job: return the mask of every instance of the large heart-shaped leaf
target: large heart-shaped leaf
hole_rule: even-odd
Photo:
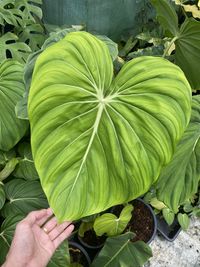
[[[22,179],[12,179],[11,181],[5,184],[5,188],[6,198],[10,201],[6,203],[3,208],[1,212],[1,214],[5,217],[15,214],[22,214],[26,215],[27,214],[31,211],[48,207],[48,204],[42,189],[39,182],[37,181],[25,181]]]
[[[197,192],[200,179],[200,96],[193,97],[192,110],[192,114],[190,122],[182,138],[177,146],[176,151],[171,161],[162,171],[157,184],[158,198],[161,200],[176,213],[177,213],[180,206],[187,200],[188,200]]]
[[[13,236],[16,226],[17,223],[23,219],[23,216],[19,215],[15,216],[12,215],[5,219],[5,220],[1,226],[0,229],[0,249],[1,247],[0,254],[0,264],[2,264],[5,262],[6,256],[10,247]]]
[[[32,136],[32,148],[34,161],[44,190],[53,209],[60,221],[67,219],[75,219],[97,213],[111,206],[131,200],[147,191],[151,185],[157,180],[161,169],[171,158],[177,141],[181,136],[189,120],[191,101],[191,89],[182,71],[176,66],[163,58],[151,57],[141,57],[133,60],[124,65],[117,77],[113,81],[113,64],[107,46],[91,34],[84,32],[74,32],[67,35],[65,39],[46,49],[38,58],[34,70],[28,105]]]
[[[127,233],[120,236],[109,238],[106,241],[105,245],[98,255],[95,259],[91,266],[92,267],[119,267],[124,266],[135,267],[139,267],[143,266],[146,261],[151,257],[152,257],[152,252],[150,247],[142,241],[132,242],[131,243],[131,238],[133,238],[133,233]]]
[[[16,118],[15,111],[15,106],[22,97],[24,91],[23,74],[23,66],[17,62],[12,60],[8,60],[0,65],[0,105],[1,109],[0,118],[0,150],[9,150],[22,138],[26,131],[28,126],[27,122]]]

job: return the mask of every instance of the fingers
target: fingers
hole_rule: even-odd
[[[50,207],[49,209],[48,207],[46,215],[36,221],[36,223],[40,226],[42,226],[53,214],[53,212]]]
[[[56,217],[52,217],[54,218],[51,218],[48,222],[43,225],[43,228],[45,228],[47,232],[48,233],[52,231],[57,225],[57,221]]]
[[[74,228],[74,225],[70,224],[62,233],[53,240],[53,243],[56,250],[57,248],[65,239],[69,237],[72,232]]]
[[[49,237],[52,241],[58,237],[71,223],[72,222],[67,221],[65,222],[64,222],[61,224],[56,226],[52,231],[48,233]]]
[[[29,213],[25,219],[22,221],[28,223],[28,224],[32,225],[37,221],[38,221],[47,216],[49,217],[52,213],[52,211],[48,209],[44,209],[37,211],[33,211]]]

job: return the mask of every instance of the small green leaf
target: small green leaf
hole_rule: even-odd
[[[168,225],[171,225],[173,223],[175,216],[174,212],[172,211],[168,208],[164,208],[162,211],[163,216]]]
[[[190,201],[189,201],[185,203],[183,207],[184,212],[188,213],[192,211],[194,207],[191,205]]]
[[[197,217],[200,217],[200,208],[199,207],[195,207],[192,212],[192,216],[193,215]]]
[[[21,179],[14,179],[9,182],[5,184],[5,188],[6,198],[7,198],[9,202],[5,204],[2,210],[1,209],[1,214],[5,217],[6,217],[12,214],[22,214],[26,215],[27,214],[31,211],[49,207],[48,206],[48,203],[41,187],[40,183],[37,181],[25,181]]]
[[[0,181],[2,181],[8,177],[14,170],[19,161],[19,159],[18,158],[14,158],[9,161],[7,163],[3,170],[0,173]]]
[[[157,210],[161,210],[167,207],[166,206],[162,201],[160,201],[155,197],[150,200],[150,205],[157,209]]]
[[[121,234],[125,229],[132,216],[133,206],[129,204],[123,208],[120,214],[119,218],[115,215],[111,213],[106,213],[100,216],[95,220],[94,225],[94,231],[96,232],[97,236],[101,236],[105,233],[109,236],[113,236]]]
[[[177,217],[178,221],[181,226],[181,227],[183,230],[187,230],[189,226],[190,222],[190,220],[187,214],[184,214],[178,213]]]
[[[140,267],[144,265],[152,255],[152,253],[151,249],[147,244],[142,241],[131,242],[131,238],[132,239],[134,234],[129,232],[127,233],[116,237],[108,238],[107,238],[106,242],[103,248],[93,262],[91,266],[92,267],[120,267],[124,266],[133,267]]]

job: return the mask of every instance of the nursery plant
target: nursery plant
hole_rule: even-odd
[[[191,101],[191,89],[182,71],[175,65],[162,58],[150,57],[143,57],[130,61],[123,66],[117,77],[113,78],[113,65],[108,49],[105,44],[87,32],[75,32],[69,34],[62,40],[46,49],[38,58],[36,62],[29,94],[28,110],[31,127],[32,148],[35,164],[41,180],[42,186],[46,194],[51,207],[59,220],[76,219],[100,212],[114,205],[123,203],[133,199],[146,192],[157,179],[163,166],[169,161],[173,153],[177,142],[181,137],[190,117]],[[60,209],[60,205],[67,208]]]

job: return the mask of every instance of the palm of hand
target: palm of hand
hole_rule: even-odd
[[[52,214],[52,210],[47,210],[38,211],[30,213],[22,222],[20,222],[17,226],[14,238],[7,258],[14,259],[14,266],[12,262],[11,264],[6,266],[10,267],[19,266],[27,266],[34,267],[32,266],[42,267],[46,266],[48,262],[54,253],[56,249],[61,243],[65,239],[68,237],[73,230],[73,225],[70,225],[70,222],[65,222],[59,225],[58,225],[55,217],[51,218],[47,223],[46,221]],[[40,227],[44,224],[44,228]],[[48,231],[48,233],[44,231],[44,229]]]

